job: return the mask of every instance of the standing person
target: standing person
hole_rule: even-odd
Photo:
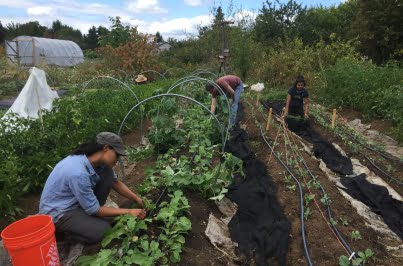
[[[226,75],[216,80],[215,82],[224,92],[232,101],[231,111],[231,115],[230,120],[232,125],[235,124],[238,107],[240,96],[244,88],[243,84],[240,78],[234,75]],[[217,96],[220,96],[220,91],[211,84],[206,84],[206,90],[210,92],[212,96],[211,108],[211,112],[214,113],[216,108],[217,100]]]
[[[121,195],[130,200],[133,200],[143,207],[142,199],[128,188],[124,183],[117,179],[116,175],[112,169],[120,156],[126,156],[122,140],[118,135],[108,132],[101,132],[96,137],[96,141],[82,144],[75,149],[70,156],[66,157],[57,164],[47,179],[40,201],[39,213],[52,216],[57,231],[67,233],[74,240],[85,243],[91,244],[96,243],[101,241],[104,234],[111,227],[108,221],[103,217],[112,217],[124,214],[130,214],[141,219],[146,218],[146,211],[143,209],[131,209],[115,208],[104,206],[111,188]]]
[[[306,83],[304,77],[301,75],[296,78],[293,86],[288,90],[288,94],[286,99],[286,103],[284,116],[286,117],[289,114],[294,116],[298,116],[306,118],[309,118],[309,111],[308,107],[309,99],[309,95],[307,90],[305,87]],[[305,109],[303,108],[305,104]]]

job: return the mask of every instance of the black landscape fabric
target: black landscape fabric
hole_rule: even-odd
[[[345,191],[351,196],[367,205],[375,213],[380,215],[391,230],[397,234],[403,240],[403,202],[397,200],[391,197],[388,191],[385,187],[369,183],[364,174],[354,177],[341,177],[342,184],[346,187]],[[288,128],[306,140],[313,144],[315,156],[322,159],[328,168],[337,173],[345,175],[353,175],[352,163],[350,159],[343,156],[334,146],[322,139],[322,137],[312,129],[306,121],[295,119],[287,119]],[[279,102],[266,102],[262,104],[267,108],[273,108],[275,113],[280,114],[285,103]]]
[[[285,265],[289,240],[290,224],[277,200],[277,189],[272,179],[267,173],[265,164],[256,158],[253,152],[247,145],[248,136],[246,132],[237,125],[231,131],[231,137],[226,146],[226,151],[243,160],[243,164],[245,177],[236,177],[234,182],[228,189],[227,197],[238,205],[238,210],[229,223],[229,228],[232,240],[238,243],[239,250],[246,256],[249,262],[253,258],[257,265]]]
[[[346,187],[345,191],[354,198],[362,202],[369,207],[375,213],[382,216],[384,221],[393,232],[395,232],[403,241],[403,202],[392,198],[388,191],[385,187],[369,183],[364,173],[360,175],[352,178],[344,177],[341,178],[341,183]]]
[[[286,121],[288,129],[300,136],[309,142],[313,144],[313,151],[316,157],[322,159],[328,168],[334,172],[343,175],[353,175],[353,169],[351,161],[349,158],[343,156],[333,145],[322,138],[310,125],[309,121],[303,119],[297,118],[287,117]],[[276,102],[264,102],[264,106],[267,108],[273,108],[274,114],[280,115],[282,110],[284,106],[283,102],[278,101]]]

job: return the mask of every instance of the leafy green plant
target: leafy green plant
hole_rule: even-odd
[[[357,252],[357,257],[351,260],[351,264],[348,257],[344,255],[340,256],[339,259],[339,265],[342,266],[354,266],[365,265],[368,259],[372,257],[373,257],[374,254],[372,250],[368,248],[364,252],[360,252],[362,251]]]
[[[324,194],[322,198],[319,200],[325,205],[329,205],[331,204],[331,200],[328,196],[327,194]]]
[[[357,230],[353,230],[350,235],[351,235],[352,240],[356,241],[360,239],[362,239],[360,232]]]
[[[348,226],[349,224],[348,220],[341,217],[340,216],[340,220],[343,226]]]
[[[156,216],[142,220],[140,220],[128,214],[116,218],[117,223],[105,236],[101,243],[103,250],[92,256],[83,256],[78,259],[77,264],[82,266],[99,265],[153,265],[160,264],[165,265],[169,262],[176,263],[180,261],[180,254],[185,241],[184,235],[191,229],[191,224],[190,220],[182,215],[186,214],[189,208],[188,202],[181,191],[176,191],[170,195],[171,199],[169,203],[164,201],[160,204],[161,208]],[[160,231],[157,238],[150,229],[152,225],[158,225]],[[104,249],[113,244],[111,249]]]

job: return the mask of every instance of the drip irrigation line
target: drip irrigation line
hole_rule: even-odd
[[[308,263],[308,265],[312,266],[312,262],[309,253],[307,246],[307,244],[305,234],[304,213],[303,197],[303,193],[301,185],[297,178],[294,176],[292,172],[282,160],[275,154],[273,149],[271,145],[269,143],[264,136],[264,134],[260,125],[259,123],[259,127],[261,134],[262,138],[274,155],[275,157],[282,165],[292,177],[295,181],[297,183],[300,195],[300,208],[301,212],[300,216],[301,224],[301,228],[303,244],[304,249],[305,253]]]
[[[398,158],[393,157],[393,155],[389,155],[374,148],[370,146],[363,142],[350,132],[346,131],[347,134],[354,140],[359,144],[368,149],[379,154],[380,155],[385,158],[391,160],[401,163],[403,163],[403,160]],[[337,110],[336,111],[337,113],[346,127],[356,132],[356,130],[350,126],[348,125],[347,120],[343,118]],[[330,122],[331,121],[329,117],[327,116],[324,117]]]
[[[373,161],[364,153],[360,151],[360,154],[364,156],[374,167],[387,177],[394,181],[400,185],[403,185],[403,182],[392,176],[383,170],[378,166],[376,165],[374,161]],[[385,157],[386,155],[370,147],[368,147],[357,139],[356,139],[354,135],[349,132],[346,132],[349,136],[355,140],[360,144],[369,149]],[[401,160],[394,158],[390,157],[386,157],[386,158],[395,160],[399,160],[396,162],[402,162]],[[326,116],[325,116],[328,121],[330,119]]]
[[[330,204],[323,204],[326,206],[326,210],[329,218],[329,223],[324,216],[323,217],[328,224],[330,224],[331,228],[330,229],[335,233],[336,237],[341,245],[349,256],[353,253],[352,251],[341,235],[336,226],[335,224],[330,221],[334,220],[332,216],[330,208]],[[311,178],[311,180],[315,180],[315,177],[307,165],[303,157],[299,152],[297,148],[297,150],[293,152],[298,156],[296,158],[294,155],[295,159],[299,158],[302,163],[309,174]],[[287,138],[290,144],[291,148],[291,153],[292,151],[291,141],[296,145],[294,138],[292,138],[292,135],[290,140],[289,134],[293,134],[290,131],[289,129],[285,127],[285,124],[283,120],[282,121],[284,132],[285,138]],[[320,182],[319,183],[319,184],[322,194],[325,195],[327,194]],[[320,208],[315,199],[314,199],[317,206],[322,214],[323,216],[323,214]],[[304,178],[304,182],[306,182],[305,180]]]
[[[161,201],[167,190],[167,187],[163,187],[165,188],[163,189],[155,203],[155,210],[158,207]],[[153,211],[150,211],[147,216],[147,217],[151,217],[153,213]]]
[[[349,255],[350,255],[354,253],[348,245],[335,225],[331,222],[330,223],[337,237],[341,242],[341,243],[344,247],[349,253]],[[290,173],[290,171],[285,165],[276,155],[274,152],[273,148],[268,144],[264,137],[264,134],[261,128],[260,123],[259,126],[261,133],[262,138],[263,138],[270,148],[272,152],[276,157],[279,160],[289,173]],[[315,178],[302,156],[297,151],[298,156],[303,159],[301,161],[308,172],[312,180],[313,179]],[[330,205],[326,205],[326,210],[329,217],[329,220],[333,219],[331,210]],[[319,183],[321,191],[325,196],[326,192],[322,185]],[[268,121],[267,120],[263,115],[264,120]],[[291,175],[295,180],[295,178],[291,173]],[[277,115],[274,116],[278,117]]]
[[[361,153],[373,166],[383,174],[391,179],[400,185],[403,185],[403,182],[394,177],[390,175],[384,171],[374,163],[375,162],[371,160],[368,156],[361,152]]]

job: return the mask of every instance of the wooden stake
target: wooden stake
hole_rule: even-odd
[[[260,92],[257,92],[256,105],[257,107],[259,104],[259,100]]]
[[[268,112],[268,117],[266,127],[266,131],[269,131],[271,120],[272,112],[272,108],[270,108]]]
[[[332,119],[331,124],[331,128],[334,129],[336,117],[336,109],[333,109]]]

